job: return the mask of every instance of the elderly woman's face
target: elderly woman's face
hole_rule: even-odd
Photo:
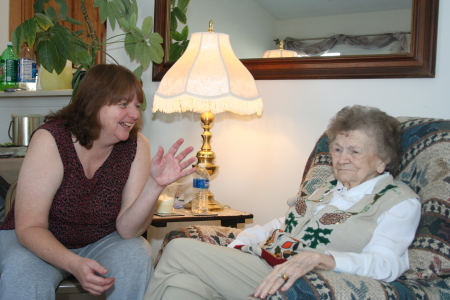
[[[364,182],[375,177],[383,172],[386,166],[386,165],[375,153],[375,141],[371,138],[363,131],[357,130],[352,130],[354,131],[343,132],[337,135],[336,139],[331,146],[331,150],[334,175],[348,189],[355,187]]]

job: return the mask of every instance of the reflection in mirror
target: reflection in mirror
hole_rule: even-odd
[[[289,43],[285,42],[284,49],[295,51],[304,55],[321,55],[326,53],[336,55],[365,55],[376,54],[409,53],[410,34],[400,34],[401,32],[410,33],[412,17],[412,0],[350,0],[340,1],[318,0],[226,0],[190,0],[186,13],[188,29],[190,33],[207,31],[208,20],[213,20],[215,25],[214,31],[229,34],[232,46],[238,58],[262,58],[265,51],[278,49],[278,44],[274,41],[289,39]],[[321,44],[321,50],[317,47],[310,47],[314,44]],[[386,33],[395,33],[390,36],[379,36]],[[185,25],[180,24],[180,31]]]
[[[385,78],[414,77],[434,77],[436,49],[438,5],[440,0],[320,0],[295,0],[291,3],[301,3],[302,9],[296,12],[300,18],[295,19],[295,25],[292,16],[285,20],[278,19],[273,11],[263,9],[263,2],[280,6],[289,0],[191,0],[186,11],[188,33],[184,31],[186,41],[192,33],[206,31],[209,20],[214,20],[214,31],[229,34],[231,43],[236,54],[256,79],[314,79],[337,78]],[[383,51],[384,55],[363,53],[364,49],[354,49],[352,53],[345,52],[342,56],[312,56],[289,58],[262,58],[265,51],[279,48],[274,40],[287,40],[287,36],[295,39],[328,38],[334,34],[357,35],[388,33],[394,32],[409,32],[401,45],[389,44]],[[328,6],[350,2],[356,3],[363,2],[368,8],[379,2],[400,4],[408,2],[410,6],[392,7],[387,11],[370,12],[366,11],[353,12],[347,8],[345,18],[355,17],[352,24],[339,27],[335,25],[320,25],[319,20],[342,18],[342,16],[330,17],[332,16],[320,17],[316,15],[306,18],[301,14],[308,11],[307,4],[322,2]],[[169,31],[171,0],[155,0],[155,32],[159,32],[163,36],[165,53],[164,64],[153,64],[153,81],[160,80],[173,63],[169,61],[170,36]],[[217,2],[213,8],[195,3]],[[239,3],[237,8],[226,7],[233,2]],[[362,31],[363,28],[370,28],[369,24],[377,25],[368,31]],[[256,11],[260,14],[256,17],[249,13]],[[402,53],[392,53],[403,47]],[[197,16],[195,10],[195,6],[200,6]],[[184,23],[176,30],[183,31]],[[227,10],[231,13],[231,17],[226,15]],[[335,47],[327,52],[336,51]],[[239,44],[246,45],[240,48]],[[337,7],[331,10],[337,11]]]

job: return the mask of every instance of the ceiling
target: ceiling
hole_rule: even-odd
[[[346,14],[350,14],[381,11],[413,8],[412,7],[412,0],[253,0],[258,4],[276,19],[279,20],[295,19],[299,18],[324,16]]]

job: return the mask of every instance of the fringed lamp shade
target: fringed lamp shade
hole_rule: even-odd
[[[262,114],[263,105],[252,75],[234,54],[227,34],[209,32],[193,33],[188,46],[183,55],[169,70],[164,76],[154,97],[153,112],[160,111],[167,113],[191,111],[199,113],[210,112],[214,114],[227,111],[241,115]]]

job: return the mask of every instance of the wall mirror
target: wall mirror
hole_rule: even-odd
[[[352,78],[407,78],[434,77],[435,65],[438,7],[438,0],[408,0],[396,1],[372,0],[368,2],[391,3],[407,2],[408,7],[393,7],[385,9],[402,10],[403,17],[394,19],[406,19],[405,23],[394,30],[405,31],[410,28],[408,34],[408,49],[407,53],[383,54],[354,54],[338,56],[315,56],[288,58],[262,58],[263,53],[262,49],[275,49],[276,45],[273,40],[278,36],[296,35],[289,32],[292,28],[301,27],[304,31],[300,37],[315,38],[313,31],[308,37],[307,26],[316,27],[310,20],[320,20],[317,16],[308,17],[299,15],[309,10],[304,7],[298,15],[302,18],[307,18],[303,26],[294,26],[291,20],[278,21],[274,19],[272,15],[265,17],[264,2],[273,3],[275,1],[258,0],[221,0],[222,4],[216,4],[213,8],[205,6],[205,2],[215,2],[211,0],[191,0],[188,9],[189,36],[194,32],[207,31],[207,20],[213,19],[215,23],[214,31],[229,34],[231,42],[236,54],[256,79],[315,79]],[[165,56],[163,64],[153,64],[153,80],[158,82],[174,63],[168,61],[170,42],[169,28],[171,0],[155,0],[155,32],[159,32],[163,36]],[[327,0],[305,1],[293,0],[296,3],[303,2],[304,4],[319,2],[332,3]],[[385,17],[374,18],[375,22],[387,24],[388,13]],[[242,43],[253,54],[247,55],[240,48]],[[276,1],[277,6],[289,4],[292,0]],[[263,10],[257,17],[251,16],[249,11]],[[239,3],[240,7],[234,8],[226,7],[232,2]],[[225,15],[228,8],[233,14],[233,18],[220,16]],[[362,27],[361,23],[353,22],[352,27]],[[322,17],[322,20],[330,20],[334,17]],[[256,34],[252,31],[253,27],[257,28]],[[337,27],[332,25],[324,25],[330,28]],[[246,19],[244,24],[238,18]],[[354,12],[345,11],[349,16]],[[258,34],[265,34],[264,39]],[[328,32],[324,31],[327,38]]]

